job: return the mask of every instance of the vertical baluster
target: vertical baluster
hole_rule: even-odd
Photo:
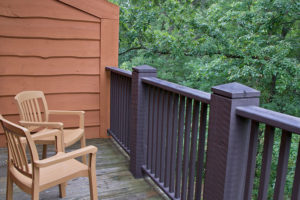
[[[258,139],[259,123],[256,121],[252,121],[251,126],[250,138],[249,145],[248,155],[247,168],[246,178],[245,185],[244,200],[251,200],[253,187],[254,178],[255,174],[256,160],[257,149],[258,143]]]
[[[116,136],[117,132],[117,126],[118,120],[117,115],[118,117],[117,113],[118,103],[117,101],[118,95],[117,91],[118,93],[117,84],[117,78],[115,74],[116,73],[112,73],[114,78],[113,77],[114,82],[113,80],[114,84],[113,83],[114,92],[114,104],[113,108],[114,118],[113,117],[114,123],[113,130]]]
[[[264,140],[264,148],[262,162],[261,173],[260,182],[258,199],[261,200],[266,200],[268,196],[268,187],[270,175],[271,165],[272,158],[272,154],[274,139],[274,127],[268,126],[267,124],[266,128]]]
[[[117,101],[117,106],[118,104],[117,110],[118,122],[117,120],[118,126],[117,124],[118,129],[117,130],[117,134],[116,134],[118,139],[120,140],[121,136],[121,117],[120,112],[121,108],[120,104],[121,106],[121,84],[120,75],[117,75],[118,85],[117,90],[118,94]]]
[[[148,141],[147,160],[147,169],[151,169],[152,163],[151,161],[153,149],[152,141],[153,137],[153,111],[154,97],[153,93],[154,93],[153,87],[148,86],[149,88],[149,97],[148,102],[149,100],[148,113],[148,124],[149,122],[148,131],[148,136],[147,143]]]
[[[143,146],[143,150],[145,159],[145,163],[147,166],[148,155],[147,151],[149,150],[148,142],[149,130],[148,132],[149,120],[149,95],[150,90],[148,85],[146,86],[145,87],[145,104],[144,102],[145,110],[144,127],[144,135]]]
[[[288,165],[289,154],[290,150],[291,140],[291,133],[287,131],[283,130],[282,131],[281,141],[279,157],[277,168],[276,182],[275,186],[274,195],[274,200],[279,200],[284,199],[284,189],[286,178],[287,171]]]
[[[197,168],[196,187],[196,191],[195,198],[196,200],[200,200],[201,199],[202,187],[202,177],[204,166],[204,159],[205,149],[206,133],[207,115],[207,109],[208,105],[205,103],[201,103],[200,125],[199,136],[198,145],[198,149]]]
[[[162,111],[163,111],[162,115],[162,119],[161,144],[161,152],[160,157],[161,155],[160,168],[160,181],[163,182],[164,182],[165,178],[165,162],[166,144],[167,126],[168,108],[168,99],[169,95],[168,92],[164,91],[163,96],[163,107]]]
[[[194,191],[194,184],[195,168],[195,164],[197,148],[197,139],[198,133],[199,115],[199,102],[194,100],[193,113],[192,129],[191,148],[190,158],[189,167],[189,174],[188,195],[188,199],[191,200],[193,199]]]
[[[123,118],[123,131],[124,135],[123,140],[123,145],[127,148],[126,142],[127,138],[126,127],[126,115],[127,117],[126,108],[126,100],[128,93],[127,86],[126,88],[126,83],[127,77],[124,77],[123,80],[123,84],[122,82],[124,89],[123,104],[123,111],[124,109]]]
[[[160,93],[159,91],[158,109],[157,124],[158,124],[157,129],[157,143],[156,160],[156,167],[155,176],[156,178],[160,177],[161,172],[160,169],[161,153],[161,149],[162,141],[161,143],[162,126],[163,126],[162,121],[162,117],[163,111],[162,113],[163,103],[163,99],[164,91],[163,91],[159,89]]]
[[[170,183],[170,177],[171,173],[174,173],[174,171],[171,171],[171,160],[172,142],[172,130],[173,114],[173,108],[174,94],[169,94],[167,114],[167,124],[166,122],[167,131],[166,150],[165,159],[166,165],[165,170],[165,174],[164,187],[169,187]]]
[[[124,114],[124,96],[125,94],[123,80],[124,82],[124,77],[122,76],[120,76],[120,86],[119,86],[121,91],[120,100],[120,113],[119,111],[120,119],[120,133],[121,135],[119,139],[120,139],[122,145],[124,145],[124,117],[123,118]]]
[[[123,119],[125,124],[124,127],[124,146],[128,149],[129,144],[127,143],[128,139],[128,123],[129,123],[128,119],[127,115],[128,117],[128,98],[129,92],[128,83],[128,79],[129,78],[125,77],[124,82],[124,84],[123,82],[125,88],[124,103],[124,108],[125,110],[124,115],[124,119]]]
[[[177,135],[178,125],[178,102],[179,96],[178,94],[174,94],[174,99],[173,108],[173,118],[171,118],[172,122],[172,133],[171,131],[172,136],[170,137],[172,137],[171,142],[172,140],[171,147],[172,145],[171,154],[171,159],[170,163],[171,169],[169,173],[170,173],[170,186],[169,186],[171,194],[173,191],[174,193],[175,180],[176,154]]]
[[[122,130],[123,134],[122,143],[124,146],[125,147],[126,147],[125,143],[126,139],[126,128],[125,130],[126,124],[126,106],[125,101],[127,92],[125,83],[126,81],[126,77],[123,76],[122,79],[123,92],[122,101],[122,111],[123,109],[122,118]]]
[[[115,103],[114,88],[115,81],[114,78],[114,74],[115,73],[111,72],[111,79],[110,84],[111,82],[110,90],[111,88],[110,97],[111,102],[110,109],[110,130],[113,132],[115,132],[114,125],[115,119],[114,115],[115,116],[114,110],[116,105]]]
[[[115,116],[114,121],[115,119],[115,136],[117,136],[118,132],[118,101],[119,91],[118,84],[119,86],[118,79],[118,78],[116,74],[114,74],[114,78],[115,86],[114,85],[115,91],[115,111],[114,109]]]
[[[130,78],[127,83],[128,83],[128,89],[129,93],[128,100],[128,114],[127,118],[128,122],[127,121],[128,127],[127,126],[128,133],[127,142],[129,150],[130,148],[130,125],[129,127],[130,121],[129,121],[131,114],[131,107],[130,109],[131,103],[131,83],[132,79]]]
[[[300,142],[299,140],[298,150],[298,154],[296,164],[294,179],[292,194],[292,200],[299,200],[300,198]]]
[[[177,162],[176,167],[177,165],[176,174],[176,183],[175,194],[175,198],[179,198],[180,196],[180,186],[181,186],[180,182],[182,174],[182,154],[183,138],[184,124],[185,106],[185,98],[184,96],[180,96],[180,101],[179,120],[178,134],[177,153]]]
[[[184,146],[184,150],[183,165],[182,180],[182,184],[181,199],[185,200],[186,199],[187,189],[188,168],[189,161],[190,143],[190,136],[191,122],[191,118],[192,100],[189,98],[187,98],[186,115],[185,123],[185,127]]]
[[[156,88],[155,87],[154,94],[154,100],[153,111],[154,109],[153,118],[153,133],[152,148],[153,146],[152,160],[151,173],[157,174],[156,173],[156,161],[157,143],[157,126],[158,128],[157,120],[158,108],[159,94],[159,90]]]

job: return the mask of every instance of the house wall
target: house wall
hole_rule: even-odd
[[[104,65],[108,65],[117,64],[117,58],[115,55],[117,45],[113,45],[114,50],[114,56],[107,58],[112,62],[106,62],[107,59],[101,60],[101,56],[103,53],[100,48],[105,48],[101,43],[100,38],[102,33],[110,35],[105,37],[111,38],[111,28],[108,25],[107,30],[101,30],[101,19],[63,3],[57,1],[49,0],[37,1],[39,0],[0,0],[0,7],[0,113],[9,120],[16,122],[20,119],[14,97],[18,92],[26,90],[40,90],[44,91],[48,103],[49,109],[82,110],[86,111],[85,120],[86,134],[87,138],[105,137],[104,130],[106,130],[109,117],[109,94],[101,94],[100,91],[109,92],[109,87],[101,84],[108,84],[104,69]],[[52,118],[51,121],[63,121],[65,127],[74,127],[78,123],[77,118]],[[5,146],[5,140],[2,129],[0,132],[0,146]],[[106,127],[100,130],[101,125],[100,118],[101,115]],[[105,108],[102,115],[100,111],[100,107]],[[113,26],[118,28],[118,23]],[[118,32],[113,35],[118,37]],[[117,44],[118,40],[112,43]],[[99,96],[102,96],[102,103]],[[108,44],[110,49],[112,44]],[[115,27],[112,31],[116,31]]]

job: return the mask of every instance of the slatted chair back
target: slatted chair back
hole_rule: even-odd
[[[47,122],[49,113],[48,110],[48,106],[43,92],[41,91],[24,91],[19,93],[15,96],[16,102],[17,100],[21,120],[22,120],[30,122]],[[30,131],[38,127],[27,127]]]
[[[29,149],[31,162],[32,164],[32,161],[38,160],[38,155],[36,147],[33,142],[30,135],[30,132],[26,129],[20,126],[13,124],[10,122],[6,120],[0,115],[0,120],[6,137],[8,149],[8,158],[9,166],[13,166],[21,173],[26,176],[30,178],[32,178],[32,169],[28,160],[26,153],[26,147],[24,146],[24,142],[21,141],[25,138],[26,138]]]

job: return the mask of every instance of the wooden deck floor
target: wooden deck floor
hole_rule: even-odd
[[[114,143],[111,139],[94,139],[90,140],[87,140],[87,145],[94,145],[98,147],[96,169],[99,199],[107,200],[109,199],[122,200],[153,199],[151,200],[167,199],[157,188],[154,187],[149,178],[141,179],[135,179],[128,170],[129,164],[129,160]],[[87,178],[79,178],[68,182],[66,199],[89,199],[89,185]],[[0,148],[0,199],[5,199],[6,191],[6,167],[4,163],[7,156],[6,148]],[[60,199],[58,195],[59,195],[58,187],[56,186],[40,193],[40,199]],[[30,196],[23,192],[18,187],[14,186],[14,199],[21,200],[30,199]],[[66,150],[69,151],[75,148],[78,148],[78,145],[74,145]]]

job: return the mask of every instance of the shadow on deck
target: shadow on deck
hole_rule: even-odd
[[[129,171],[129,160],[114,143],[111,139],[91,139],[87,141],[87,145],[93,145],[98,148],[96,170],[98,190],[99,199],[133,200],[142,199],[165,199],[158,189],[154,187],[148,178],[142,179],[135,179]],[[68,182],[66,199],[89,199],[89,185],[88,178],[77,178]],[[6,148],[0,148],[0,159],[1,163],[0,172],[0,199],[5,199],[6,195],[6,166],[4,162],[7,158],[7,152]],[[40,199],[60,199],[58,186],[56,186],[40,193]],[[14,186],[14,199],[23,200],[32,198],[31,196],[23,192],[16,186]],[[76,144],[66,150],[70,151],[73,149],[79,148],[79,144]],[[48,155],[52,153],[50,149]]]

